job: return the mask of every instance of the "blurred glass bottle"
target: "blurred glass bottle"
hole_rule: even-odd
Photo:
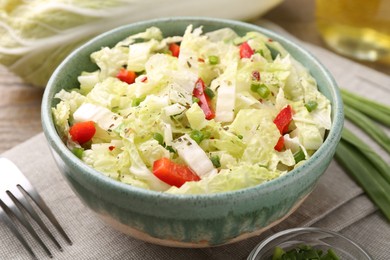
[[[342,54],[357,59],[369,61],[375,61],[390,64],[390,0],[316,0],[316,16],[318,28],[324,40],[329,46],[329,47]]]

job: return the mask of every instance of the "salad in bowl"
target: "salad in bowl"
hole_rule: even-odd
[[[312,191],[331,161],[340,138],[343,125],[343,108],[340,93],[332,76],[320,62],[302,47],[278,34],[256,25],[236,21],[203,17],[172,17],[142,21],[122,26],[96,37],[70,54],[53,73],[46,87],[42,102],[42,122],[44,133],[60,172],[80,200],[107,224],[120,231],[147,242],[174,247],[210,247],[236,242],[257,235],[280,222],[292,213]]]
[[[229,27],[203,32],[202,27],[189,24],[182,35],[164,36],[158,26],[151,26],[143,31],[124,38],[112,46],[105,46],[90,55],[91,61],[97,65],[97,69],[83,71],[78,77],[79,86],[60,90],[54,97],[60,101],[51,109],[57,131],[68,148],[86,164],[111,178],[135,187],[175,194],[205,194],[232,191],[254,186],[282,176],[310,158],[323,143],[331,124],[331,102],[318,90],[316,80],[280,43],[257,31],[250,31],[241,36]]]

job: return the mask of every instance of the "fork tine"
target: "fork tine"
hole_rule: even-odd
[[[18,188],[22,190],[32,199],[41,210],[47,217],[53,225],[68,243],[68,244],[72,245],[72,242],[54,215],[41,197],[32,187],[30,183],[29,182],[24,184],[30,185],[31,188],[27,189],[31,192],[27,192],[27,191],[24,186],[18,184]]]
[[[31,225],[27,220],[19,208],[23,206],[20,203],[12,193],[8,192],[7,191],[8,196],[12,199],[7,203],[7,207],[8,207],[10,211],[9,213],[15,217],[28,231],[33,237],[41,246],[49,257],[53,257],[52,253],[51,252],[38,235]]]
[[[33,219],[43,231],[61,251],[63,251],[61,246],[50,231],[37,212],[38,212],[31,201],[32,200],[45,216],[70,245],[73,244],[47,205],[29,181],[14,163],[6,158],[0,157],[1,174],[6,174],[1,177],[0,188],[0,200],[4,206],[3,209],[8,215],[7,216],[16,228],[19,228],[19,224],[23,225],[31,236],[36,240],[46,253],[48,256],[53,257],[51,252],[36,232],[29,221]],[[20,232],[19,232],[18,238],[22,237]],[[27,245],[26,240],[22,244]]]
[[[2,200],[0,200],[0,217],[2,220],[7,226],[15,236],[18,239],[34,260],[38,260],[38,259],[34,253],[31,248],[26,241],[22,236],[13,222],[10,218],[9,215],[10,209],[4,204]]]
[[[12,193],[12,196],[15,196],[16,198],[20,203],[20,204],[34,220],[41,228],[45,233],[53,242],[58,248],[60,251],[64,251],[59,243],[54,237],[45,224],[39,216],[35,210],[27,200],[24,193],[25,192],[24,190],[25,189],[20,188],[20,184],[16,186],[20,189],[16,192]],[[21,190],[23,190],[24,191],[23,193]],[[7,194],[10,196],[10,193]],[[19,204],[15,204],[18,206]],[[21,208],[18,209],[21,210]]]
[[[11,173],[17,179],[18,183],[15,183],[20,191],[22,191],[23,195],[30,197],[34,202],[46,216],[49,220],[62,236],[70,246],[72,242],[49,208],[33,186],[30,182],[13,162],[1,156],[0,160],[0,164],[4,166],[10,174]],[[0,185],[1,187],[1,182]]]

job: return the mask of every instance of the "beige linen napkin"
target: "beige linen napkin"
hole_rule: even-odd
[[[74,243],[71,247],[60,238],[60,242],[64,245],[64,252],[59,252],[48,242],[53,250],[55,259],[165,259],[185,260],[192,259],[232,260],[239,259],[245,259],[256,244],[274,232],[293,227],[312,225],[338,231],[353,239],[368,251],[375,259],[382,260],[390,259],[390,224],[364,194],[361,188],[333,161],[328,169],[321,178],[316,188],[298,210],[283,222],[259,236],[233,244],[214,248],[198,249],[187,249],[163,247],[146,243],[132,238],[118,232],[107,226],[79,201],[60,174],[52,158],[43,134],[39,134],[26,142],[6,152],[1,155],[14,161],[38,190],[70,236]],[[390,77],[349,61],[320,48],[305,44],[303,45],[322,61],[334,75],[340,85],[386,103],[390,103],[390,90],[388,85]],[[30,259],[28,254],[3,223],[0,223],[0,259]],[[35,246],[35,250],[40,259],[49,259],[39,247]],[[271,24],[264,24],[275,30],[282,31]],[[354,129],[363,138],[372,144],[369,139]],[[33,243],[32,238],[27,235],[28,240]],[[384,155],[383,150],[377,149]],[[389,158],[385,157],[388,163]]]

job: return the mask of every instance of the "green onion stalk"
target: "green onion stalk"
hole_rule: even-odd
[[[390,166],[375,150],[346,128],[344,128],[342,134],[341,140],[337,148],[335,155],[336,160],[346,171],[362,188],[373,202],[390,222]],[[365,132],[368,136],[380,146],[390,155],[390,138],[383,129],[382,127],[390,127],[390,106],[385,105],[350,92],[344,89],[341,89],[342,98],[344,103],[345,118]]]

